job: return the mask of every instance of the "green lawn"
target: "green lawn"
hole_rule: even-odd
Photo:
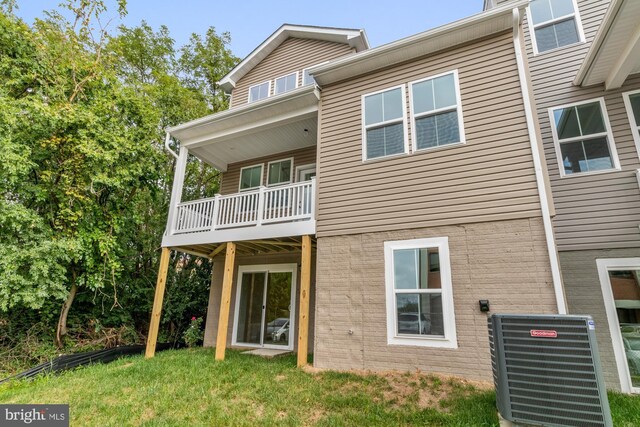
[[[18,381],[0,387],[0,403],[70,403],[72,425],[181,425],[328,425],[424,425],[479,426],[498,425],[493,392],[475,388],[470,384],[419,373],[368,375],[332,372],[309,373],[295,368],[295,358],[291,356],[268,360],[228,350],[225,362],[215,363],[213,351],[209,349],[162,351],[149,361],[141,357],[125,358],[107,365],[96,365],[57,376],[48,376],[32,381]],[[611,395],[617,425],[640,425],[640,397]]]

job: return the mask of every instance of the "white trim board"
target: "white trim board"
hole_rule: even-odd
[[[622,391],[628,393],[640,393],[640,387],[633,387],[632,385],[621,333],[612,290],[609,278],[609,271],[622,270],[640,270],[640,258],[614,258],[610,259],[598,259],[596,260],[606,313],[619,377]]]
[[[296,307],[297,275],[298,267],[296,263],[285,263],[281,264],[242,265],[238,267],[236,283],[236,292],[234,312],[234,322],[232,334],[232,346],[254,348],[269,348],[293,350],[296,339]],[[257,272],[265,272],[268,277],[268,273],[291,272],[292,274],[290,310],[289,346],[264,345],[264,336],[262,339],[263,343],[259,345],[247,343],[237,343],[237,331],[239,311],[239,305],[241,289],[242,273],[254,273]],[[263,309],[261,327],[265,326],[265,309]]]

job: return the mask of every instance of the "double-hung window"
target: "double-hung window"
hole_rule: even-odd
[[[638,153],[640,157],[640,90],[637,91],[629,92],[624,94],[624,100],[627,111]]]
[[[292,174],[292,159],[286,159],[268,163],[268,170],[267,185],[271,186],[289,183],[291,182]]]
[[[275,79],[275,88],[274,93],[275,95],[279,94],[295,89],[297,86],[297,80],[298,74],[295,72],[285,76]]]
[[[270,80],[266,82],[249,87],[249,102],[254,102],[268,97],[270,92],[270,84],[271,86]]]
[[[549,108],[549,113],[561,176],[619,169],[619,164],[605,105],[603,98],[560,107]]]
[[[529,21],[532,34],[532,39],[535,52],[540,53],[584,41],[577,6],[575,0],[532,0],[529,5]]]
[[[404,153],[408,153],[408,146],[406,126],[405,85],[362,96],[363,116],[363,160],[367,160]]]
[[[457,70],[445,74],[410,83],[413,151],[439,147],[457,143],[464,143],[464,136]]]
[[[242,168],[240,172],[240,180],[239,191],[245,191],[250,190],[258,188],[262,185],[263,165],[259,163],[259,165],[250,166]]]
[[[448,237],[384,242],[388,344],[427,346],[451,348],[457,347],[448,243]]]

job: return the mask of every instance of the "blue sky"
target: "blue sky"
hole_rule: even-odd
[[[144,18],[154,29],[163,24],[167,25],[178,46],[185,44],[193,32],[204,34],[208,26],[214,26],[218,32],[229,31],[232,38],[231,49],[236,56],[244,57],[283,23],[301,24],[365,29],[371,45],[377,46],[475,14],[482,10],[483,0],[392,0],[381,2],[370,1],[326,0],[317,2],[276,0],[267,2],[251,0],[222,2],[213,0],[128,0],[128,15],[122,22],[129,26],[138,25]],[[44,10],[55,9],[61,0],[18,0],[19,9],[16,14],[31,24],[35,17],[41,17]],[[116,9],[112,5],[110,15],[117,16]],[[107,4],[114,5],[114,0],[106,0]]]

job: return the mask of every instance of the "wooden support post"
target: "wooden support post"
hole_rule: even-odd
[[[165,289],[170,254],[171,250],[167,247],[163,247],[161,254],[160,263],[156,287],[152,312],[146,346],[145,358],[150,358],[154,357],[156,346],[159,326]]]
[[[300,301],[299,312],[297,366],[300,367],[307,365],[308,349],[309,308],[311,273],[311,237],[308,235],[302,236],[301,273]]]
[[[228,242],[226,246],[226,254],[221,299],[216,344],[216,349],[215,360],[224,360],[225,356],[228,323],[230,308],[232,283],[234,272],[235,264],[236,244],[232,242]]]

